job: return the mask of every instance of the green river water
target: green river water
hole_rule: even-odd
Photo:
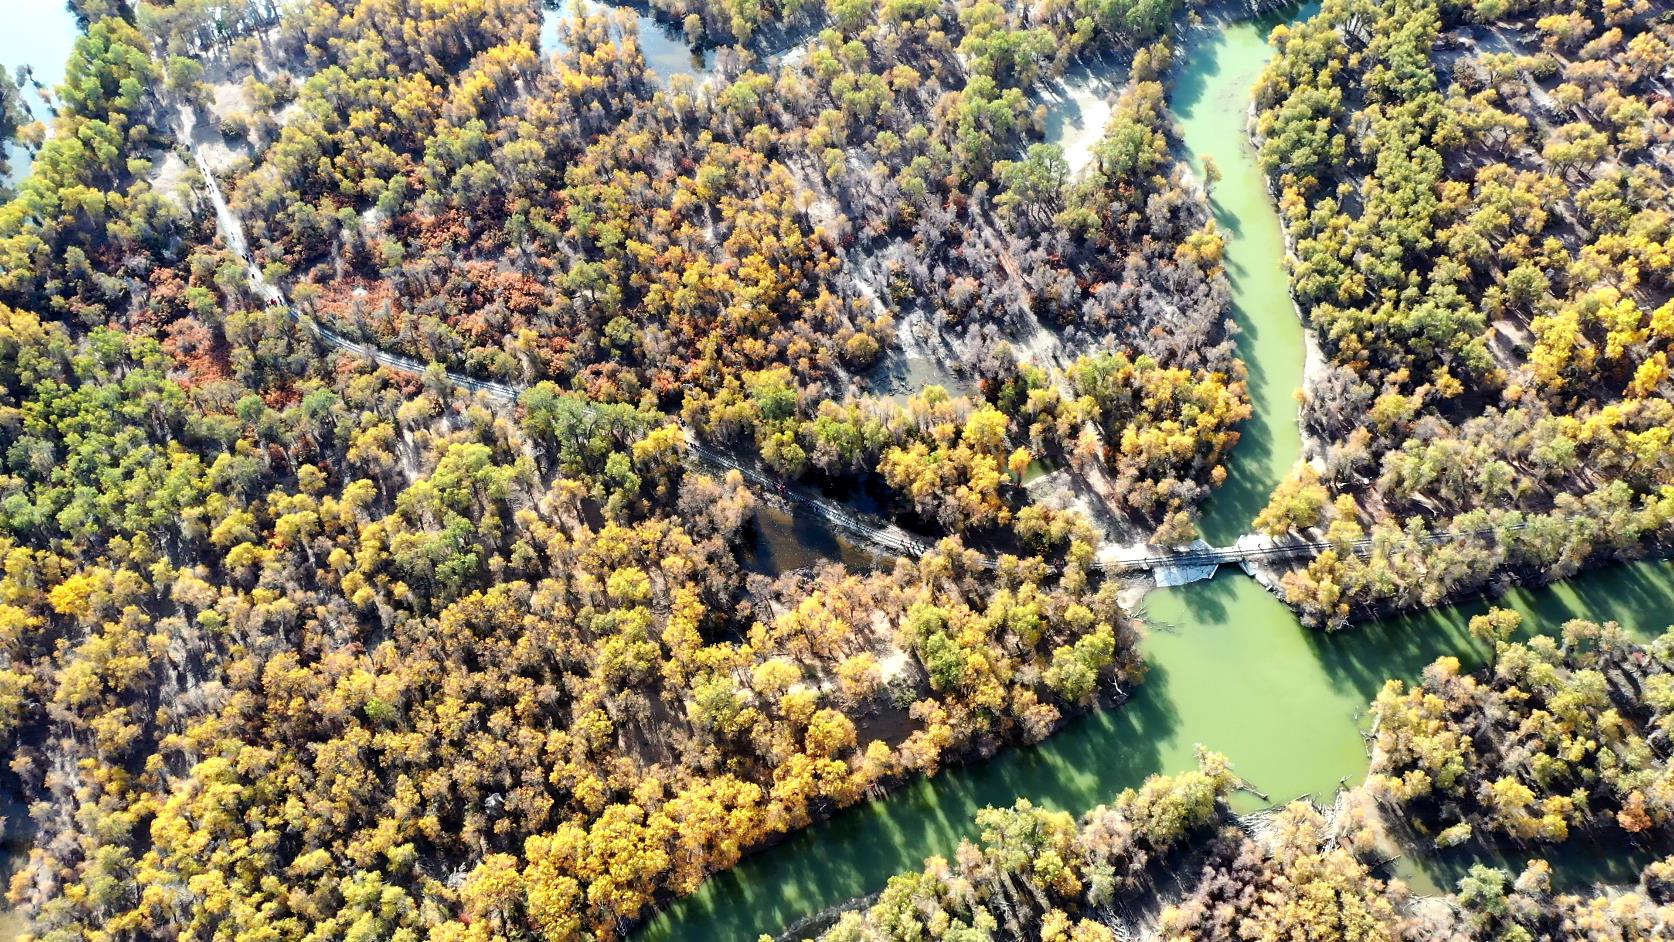
[[[1442,608],[1327,635],[1305,629],[1277,599],[1234,568],[1210,581],[1149,594],[1146,606],[1152,629],[1144,644],[1150,674],[1125,705],[1076,720],[1046,742],[913,782],[885,798],[848,810],[748,859],[658,915],[638,936],[656,942],[751,942],[761,933],[776,934],[805,916],[881,889],[891,874],[919,868],[926,855],[950,855],[983,806],[1009,804],[1020,796],[1078,813],[1155,773],[1192,768],[1198,743],[1227,755],[1241,774],[1276,801],[1331,794],[1341,781],[1359,781],[1368,766],[1360,719],[1386,677],[1414,677],[1434,658],[1448,653],[1474,664],[1485,655],[1463,628],[1486,602]],[[1212,154],[1224,177],[1212,192],[1216,217],[1227,238],[1228,262],[1254,406],[1223,488],[1215,494],[1202,530],[1212,542],[1227,542],[1241,533],[1300,454],[1294,391],[1302,384],[1303,334],[1288,297],[1279,226],[1244,131],[1250,90],[1270,52],[1264,37],[1277,18],[1202,31],[1184,46],[1184,67],[1170,97],[1195,169]],[[1638,633],[1656,633],[1674,621],[1674,566],[1660,562],[1614,567],[1544,589],[1513,591],[1497,603],[1523,611],[1526,623],[1552,629],[1573,616],[1617,620]],[[1402,863],[1401,874],[1421,892],[1452,885],[1470,858],[1459,856]],[[1624,855],[1581,854],[1580,878],[1632,881],[1635,871]],[[1260,805],[1259,799],[1241,794],[1237,803],[1246,810]]]
[[[1124,706],[1078,719],[1046,742],[910,783],[886,798],[850,809],[742,862],[662,913],[637,935],[648,940],[749,942],[823,909],[878,890],[892,873],[919,867],[924,856],[951,853],[982,806],[1008,804],[1020,796],[1077,813],[1154,774],[1189,768],[1198,743],[1229,755],[1241,774],[1276,800],[1331,793],[1341,780],[1356,781],[1366,769],[1360,714],[1387,676],[1411,677],[1436,656],[1453,653],[1473,662],[1482,656],[1462,627],[1485,603],[1438,609],[1329,636],[1304,630],[1285,607],[1243,574],[1229,569],[1212,581],[1153,593],[1147,598],[1149,675]],[[1241,532],[1300,453],[1293,392],[1302,382],[1303,337],[1287,296],[1279,228],[1243,130],[1249,91],[1269,53],[1264,38],[1271,20],[1197,33],[1184,47],[1185,68],[1175,81],[1172,100],[1193,165],[1212,154],[1224,175],[1212,194],[1217,219],[1228,238],[1228,263],[1255,410],[1202,528],[1212,542],[1226,542]],[[1502,600],[1545,628],[1577,616],[1617,619],[1638,632],[1656,632],[1674,620],[1674,566],[1646,562],[1594,573],[1548,589],[1515,592]],[[12,59],[24,48],[53,79],[75,26],[52,0],[29,0],[22,31],[13,30]],[[767,569],[806,564],[804,534],[790,522],[772,520],[761,563]],[[1453,881],[1464,860],[1425,860],[1402,871],[1422,890]],[[1624,857],[1592,854],[1586,878],[1632,879]],[[841,546],[827,553],[859,564],[860,556]],[[0,912],[0,941],[18,927]]]
[[[1240,438],[1228,466],[1228,478],[1211,499],[1200,528],[1208,542],[1225,546],[1249,530],[1249,523],[1266,504],[1276,483],[1301,459],[1296,392],[1303,383],[1305,336],[1289,296],[1280,223],[1268,195],[1245,125],[1252,89],[1270,55],[1266,33],[1284,17],[1271,17],[1198,32],[1185,46],[1184,67],[1174,79],[1169,101],[1179,123],[1184,152],[1194,172],[1203,179],[1205,157],[1211,157],[1223,175],[1210,194],[1215,221],[1226,240],[1226,268],[1236,308],[1238,354],[1246,365],[1253,415],[1240,427]]]

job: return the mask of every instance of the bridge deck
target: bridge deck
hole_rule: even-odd
[[[891,554],[915,558],[927,554],[935,545],[887,521],[862,514],[774,478],[756,468],[700,444],[688,430],[686,437],[689,459],[712,468],[737,471],[746,481],[796,506],[808,510],[844,532]],[[247,261],[249,278],[257,294],[272,306],[281,307],[293,320],[333,348],[351,352],[392,369],[423,375],[431,364],[354,341],[300,314],[256,265],[249,252],[240,220],[233,214],[202,151],[193,153],[215,210],[217,224],[227,245]],[[1340,544],[1324,541],[1291,541],[1179,551],[1094,563],[1095,567],[1112,572],[1131,572],[1170,568],[1187,568],[1314,556],[1330,548],[1367,556],[1376,544],[1371,538]],[[528,387],[480,379],[445,370],[445,379],[455,386],[514,402]],[[1427,534],[1419,538],[1427,544],[1494,536],[1526,527],[1524,523],[1501,528]],[[999,564],[995,557],[984,557],[984,564],[992,569]],[[584,406],[586,414],[598,415],[595,409]]]
[[[1372,537],[1348,542],[1316,541],[1286,541],[1257,546],[1227,546],[1159,554],[1105,562],[1106,570],[1147,570],[1165,566],[1186,567],[1287,559],[1317,555],[1327,549],[1368,556],[1380,542]],[[1443,531],[1424,534],[1418,537],[1419,542],[1426,545],[1480,538],[1490,538],[1527,528],[1526,522],[1499,527],[1462,531]]]

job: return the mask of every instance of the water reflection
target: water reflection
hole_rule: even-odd
[[[36,119],[51,122],[51,111],[35,89],[35,82],[50,91],[63,81],[67,61],[79,32],[76,19],[62,0],[7,0],[6,28],[0,31],[0,67],[4,68],[6,82],[14,79],[20,66],[28,66],[32,73],[32,82],[21,90],[22,98]],[[27,175],[33,159],[22,145],[7,143],[6,152],[11,171],[5,182],[13,186]]]
[[[1436,895],[1453,891],[1474,865],[1503,868],[1517,875],[1532,859],[1543,859],[1552,866],[1551,882],[1558,891],[1581,892],[1596,886],[1623,886],[1636,884],[1644,867],[1674,850],[1669,840],[1663,839],[1637,846],[1614,841],[1601,841],[1589,834],[1577,834],[1561,845],[1532,847],[1511,852],[1474,844],[1415,856],[1404,856],[1391,866],[1391,875],[1404,881],[1418,895]]]
[[[817,565],[829,561],[841,563],[852,571],[865,571],[874,569],[887,560],[835,533],[828,523],[804,510],[793,514],[773,505],[763,505],[757,512],[754,524],[755,536],[745,562],[748,571],[769,575],[776,575]]]
[[[639,44],[648,67],[666,84],[675,75],[687,75],[701,82],[715,70],[715,50],[710,48],[695,52],[688,44],[683,29],[671,22],[656,18],[645,8],[625,4],[589,3],[590,10],[619,9],[633,13],[639,23]],[[562,20],[573,19],[577,0],[549,0],[543,11],[541,46],[543,53],[550,54],[561,47],[557,24]]]

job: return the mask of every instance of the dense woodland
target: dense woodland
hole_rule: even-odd
[[[185,255],[145,254],[146,277],[118,281],[135,308],[130,329],[59,322],[7,304],[0,356],[0,417],[9,431],[2,479],[0,732],[9,744],[8,786],[26,793],[37,847],[10,890],[44,940],[115,930],[137,935],[314,938],[424,931],[461,939],[536,931],[546,938],[614,937],[656,897],[684,891],[752,845],[857,799],[890,779],[1016,738],[1034,738],[1135,671],[1134,641],[1108,590],[1094,588],[1072,558],[1053,573],[1036,557],[978,569],[954,541],[918,562],[863,576],[833,567],[760,585],[744,578],[735,553],[756,498],[737,481],[687,471],[682,437],[663,417],[624,405],[588,412],[574,396],[540,385],[509,415],[419,377],[393,375],[322,347],[278,312],[258,310],[201,217],[185,217]],[[36,235],[75,239],[84,218]],[[45,282],[74,277],[57,265],[34,273]],[[154,198],[135,182],[130,206]]]
[[[1475,675],[1462,675],[1456,660],[1444,657],[1410,690],[1393,680],[1372,705],[1376,747],[1370,779],[1323,810],[1305,799],[1235,820],[1224,802],[1238,778],[1219,755],[1200,755],[1201,770],[1151,779],[1078,818],[1027,802],[978,813],[978,840],[962,842],[952,859],[931,858],[921,873],[893,877],[874,905],[841,915],[820,942],[1023,939],[1057,942],[1113,942],[1143,929],[1171,942],[1301,939],[1328,942],[1571,940],[1634,942],[1667,939],[1674,930],[1674,858],[1650,858],[1637,886],[1567,890],[1541,852],[1574,836],[1615,852],[1671,834],[1666,750],[1674,675],[1668,671],[1674,632],[1644,646],[1627,641],[1615,626],[1576,621],[1521,645],[1507,640],[1517,627],[1516,614],[1495,610],[1472,627],[1498,647],[1494,664]],[[1474,839],[1491,847],[1526,850],[1532,859],[1517,872],[1476,863],[1445,897],[1416,897],[1386,870],[1389,858],[1407,839],[1453,847]]]
[[[234,207],[247,222],[261,262],[320,323],[387,348],[501,382],[551,381],[587,396],[680,414],[713,443],[754,453],[779,472],[829,485],[879,487],[928,527],[989,532],[1022,506],[1010,460],[1016,453],[1111,472],[1128,498],[1115,509],[1127,525],[1189,535],[1196,505],[1225,474],[1219,463],[1248,407],[1241,367],[1230,353],[1220,238],[1172,155],[1161,77],[1172,54],[1159,33],[1172,9],[1071,8],[1040,14],[991,3],[835,4],[802,33],[797,57],[767,55],[765,45],[723,49],[720,70],[700,89],[686,76],[665,84],[645,67],[632,18],[605,7],[558,26],[559,49],[537,50],[538,10],[522,0],[484,2],[410,13],[380,2],[303,4],[269,32],[219,43],[250,109],[221,119],[252,153],[232,166]],[[1058,146],[1037,143],[1044,107],[1036,95],[1075,58],[1136,49],[1133,78],[1086,172],[1072,176]],[[943,337],[971,395],[903,410],[876,395],[904,331]],[[1142,395],[1094,395],[1071,385],[1065,348],[1130,357],[1145,374]],[[195,101],[213,97],[201,77],[170,59],[170,84]],[[986,430],[997,406],[1004,426],[970,444],[925,411]],[[208,33],[181,14],[167,20],[174,37]]]
[[[34,845],[7,892],[41,939],[610,940],[747,851],[913,775],[1050,734],[1064,717],[1143,680],[1136,629],[1091,566],[1103,532],[1183,542],[1236,445],[1249,399],[1230,339],[1222,248],[1200,189],[1177,161],[1165,94],[1182,7],[1166,0],[724,2],[657,6],[697,43],[726,44],[704,85],[648,70],[629,14],[584,8],[540,49],[541,8],[531,0],[77,1],[83,28],[28,176],[0,210],[0,789],[26,810],[4,828]],[[1401,449],[1361,436],[1370,463],[1515,414],[1554,457],[1545,484],[1508,484],[1544,522],[1519,538],[1550,572],[1635,545],[1663,520],[1656,325],[1625,321],[1663,278],[1651,252],[1604,307],[1577,306],[1578,339],[1610,318],[1636,385],[1597,410],[1579,360],[1552,367],[1573,386],[1526,381],[1507,407],[1515,373],[1467,337],[1439,373],[1372,341],[1389,318],[1342,315],[1369,339],[1329,344],[1339,384],[1395,384],[1364,408]],[[1049,840],[1055,853],[972,850],[966,887],[994,876],[1009,895],[984,917],[967,891],[911,890],[953,900],[972,932],[1051,919],[1053,937],[1099,939],[1094,909],[1136,893],[1151,865],[1213,842],[1230,877],[1301,887],[1282,867],[1325,868],[1381,913],[1390,891],[1303,810],[1286,812],[1297,850],[1270,857],[1216,831],[1231,773],[1211,758],[1202,771],[1146,785],[1085,826],[1025,806],[986,821],[1000,847]],[[688,435],[808,489],[879,494],[882,512],[941,541],[920,559],[762,575],[744,567],[766,495],[688,460]],[[439,367],[418,375],[374,368],[260,299],[211,213],[190,147],[208,150],[264,272],[315,322],[359,340],[524,390],[514,404],[460,390]],[[1041,140],[1045,95],[1070,64],[1119,55],[1131,75],[1085,170]],[[1658,230],[1649,171],[1579,203],[1538,258],[1570,246],[1600,273]],[[1264,519],[1278,530],[1397,513],[1394,491],[1354,489],[1346,458],[1292,484]],[[1329,555],[1290,587],[1318,615],[1416,590],[1406,577],[1336,577]],[[1351,35],[1416,31],[1400,49],[1355,41],[1355,67],[1388,80],[1372,51],[1425,75],[1441,18],[1353,16]],[[1039,459],[1100,484],[1114,528],[1030,498],[1024,474]],[[1467,791],[1413,806],[1435,828],[1514,832]],[[949,382],[886,396],[891,361],[929,334]],[[1661,826],[1665,797],[1641,773],[1610,783],[1597,806]],[[1604,59],[1640,62],[1661,26],[1633,10]],[[1534,645],[1501,656],[1542,679],[1590,671]],[[1580,497],[1567,491],[1593,453],[1618,456],[1617,482]],[[1665,693],[1643,657],[1605,680]],[[1225,912],[1206,902],[1169,916],[1189,935]],[[1464,556],[1424,593],[1455,590],[1482,568]],[[1604,149],[1624,175],[1638,166],[1615,131]],[[1488,424],[1471,433],[1501,448],[1512,425]],[[1325,185],[1295,178],[1287,212]],[[1546,298],[1507,288],[1505,311]]]
[[[38,939],[610,939],[748,850],[910,776],[1050,733],[1063,718],[1142,680],[1135,630],[1090,566],[1099,536],[1079,515],[1030,503],[1019,482],[1031,459],[1055,454],[1114,472],[1136,525],[1187,531],[1248,406],[1225,333],[1218,237],[1171,157],[1160,85],[1168,45],[1147,46],[1092,170],[1072,177],[1038,135],[1034,85],[1080,50],[1136,48],[1157,39],[1174,8],[1061,10],[1036,27],[994,3],[830,9],[797,74],[751,70],[743,47],[708,88],[665,87],[647,71],[629,18],[589,13],[562,27],[564,51],[536,51],[540,9],[529,3],[118,4],[92,1],[32,172],[0,213],[0,457],[0,786],[27,811],[4,826],[34,845],[8,890]],[[685,429],[785,477],[882,487],[903,519],[950,535],[929,555],[858,573],[833,564],[767,577],[743,568],[763,494],[686,461]],[[526,390],[513,405],[461,392],[440,373],[397,374],[335,349],[256,295],[217,229],[187,145],[209,140],[267,275],[332,328]],[[973,395],[929,389],[903,403],[880,395],[870,377],[908,315],[965,332]],[[1029,335],[1108,353],[1024,363],[1008,340]],[[1190,318],[1160,329],[1175,300],[1189,301]],[[1011,550],[977,555],[959,533]],[[249,111],[218,114],[230,86]]]
[[[1259,522],[1273,534],[1314,528],[1344,542],[1369,534],[1378,545],[1369,559],[1333,551],[1285,578],[1285,594],[1313,620],[1334,625],[1373,609],[1417,605],[1480,588],[1504,569],[1535,578],[1557,578],[1604,559],[1633,557],[1669,537],[1674,481],[1669,345],[1674,338],[1674,236],[1669,213],[1673,20],[1663,3],[1580,0],[1326,0],[1316,18],[1274,33],[1278,53],[1256,92],[1261,159],[1275,186],[1291,243],[1291,290],[1327,361],[1310,383],[1302,413],[1316,459],[1283,486]],[[1498,530],[1498,535],[1426,547],[1418,536],[1446,530]]]
[[[1574,832],[1620,844],[1667,831],[1674,822],[1674,771],[1668,763],[1668,738],[1674,726],[1674,632],[1647,644],[1634,643],[1615,625],[1572,620],[1556,636],[1540,635],[1523,644],[1506,641],[1520,621],[1514,612],[1496,610],[1472,620],[1471,630],[1498,650],[1490,667],[1474,675],[1462,674],[1457,659],[1438,659],[1411,688],[1392,680],[1373,703],[1374,743],[1372,790],[1402,808],[1415,827],[1443,847],[1477,838],[1560,843]]]

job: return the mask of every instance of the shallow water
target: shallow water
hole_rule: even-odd
[[[6,0],[5,29],[0,29],[0,64],[9,80],[15,79],[18,68],[26,65],[32,68],[32,80],[51,90],[63,80],[66,63],[79,32],[75,18],[62,0]],[[27,150],[17,144],[7,144],[6,151],[11,170],[8,182],[14,185],[26,176],[32,161]],[[22,97],[37,120],[50,121],[51,113],[32,85],[22,88]]]
[[[745,563],[747,571],[768,575],[777,575],[831,561],[839,562],[852,571],[864,571],[886,565],[890,560],[835,533],[831,525],[805,510],[788,512],[773,505],[764,505],[757,511],[754,538]]]
[[[687,43],[683,30],[671,23],[653,17],[646,9],[629,5],[589,3],[591,9],[614,8],[632,12],[639,22],[639,44],[647,65],[666,85],[674,75],[687,75],[700,82],[714,70],[715,53],[711,48],[695,53]],[[573,18],[576,0],[561,0],[557,4],[544,7],[541,35],[541,50],[548,55],[559,47],[557,25],[562,19]]]

